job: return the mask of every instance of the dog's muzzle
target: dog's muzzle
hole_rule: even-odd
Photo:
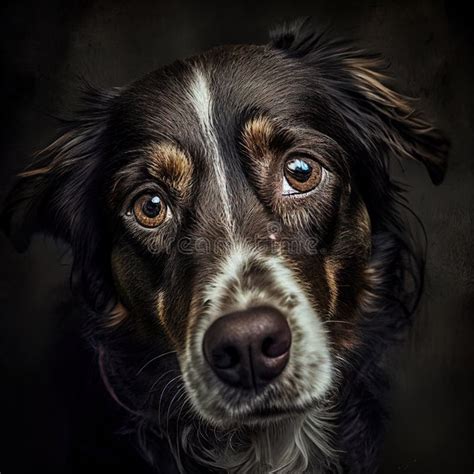
[[[327,335],[320,315],[307,296],[306,288],[284,259],[278,256],[263,255],[251,249],[236,246],[222,262],[215,276],[196,292],[184,351],[179,356],[180,366],[189,398],[197,413],[212,424],[221,427],[245,424],[264,423],[287,414],[308,410],[324,397],[332,381],[332,366]]]

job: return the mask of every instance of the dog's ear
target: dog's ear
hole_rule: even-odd
[[[75,276],[81,279],[82,272],[91,272],[91,280],[95,285],[94,276],[97,266],[91,264],[96,258],[103,237],[99,231],[103,226],[99,201],[100,175],[97,171],[100,164],[111,103],[116,95],[115,91],[109,92],[98,91],[88,87],[84,94],[84,109],[78,112],[76,119],[64,122],[64,131],[58,139],[38,153],[33,165],[20,174],[17,181],[7,196],[0,217],[1,226],[18,251],[24,251],[28,246],[33,233],[44,233],[65,241],[71,246],[74,259]]]
[[[346,41],[328,39],[326,33],[319,35],[313,34],[307,19],[282,28],[273,33],[273,46],[284,51],[291,56],[310,64],[318,80],[318,86],[326,91],[333,108],[333,112],[340,115],[358,143],[370,156],[385,155],[414,159],[424,164],[434,184],[442,183],[446,170],[449,142],[441,132],[431,124],[413,106],[414,101],[394,91],[389,85],[389,80],[384,71],[386,67],[384,62],[379,56],[370,54],[355,48]]]

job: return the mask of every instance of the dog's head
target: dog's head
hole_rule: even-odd
[[[308,34],[303,30],[283,30],[270,45],[221,47],[156,71],[126,87],[108,92],[88,91],[84,109],[61,137],[39,154],[39,164],[23,173],[9,197],[2,219],[18,246],[25,247],[32,232],[48,232],[69,242],[75,255],[74,276],[88,304],[103,317],[104,332],[125,331],[135,340],[145,341],[152,355],[175,350],[186,392],[197,414],[217,426],[262,423],[296,412],[303,412],[325,397],[336,382],[338,361],[359,346],[364,337],[358,323],[364,311],[369,311],[386,281],[374,257],[376,237],[393,230],[389,238],[397,239],[394,205],[396,189],[388,174],[388,156],[421,161],[437,185],[445,174],[446,140],[413,109],[409,101],[386,86],[379,60],[345,45]],[[160,376],[159,361],[146,369]]]

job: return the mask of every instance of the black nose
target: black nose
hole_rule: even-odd
[[[222,316],[211,325],[205,334],[203,346],[205,356],[209,364],[219,378],[227,384],[241,388],[258,391],[281,374],[289,359],[289,351],[291,344],[291,331],[285,318],[276,308],[266,307],[256,307],[243,311],[235,312]]]

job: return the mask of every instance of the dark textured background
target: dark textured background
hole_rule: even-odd
[[[0,168],[0,203],[13,177],[27,163],[32,153],[53,138],[57,124],[52,117],[71,109],[77,99],[77,75],[82,75],[98,86],[122,85],[161,65],[221,43],[265,42],[267,30],[277,22],[311,14],[316,23],[332,26],[336,33],[359,38],[361,44],[384,54],[391,64],[391,70],[403,92],[420,97],[421,105],[449,135],[453,144],[447,179],[441,187],[433,187],[420,167],[409,164],[406,169],[411,205],[425,223],[429,237],[427,274],[428,284],[415,327],[394,368],[392,411],[383,461],[383,473],[470,473],[474,471],[472,365],[473,359],[473,296],[472,237],[474,149],[474,106],[473,30],[470,12],[460,3],[445,1],[347,1],[341,0],[224,2],[160,1],[148,2],[74,2],[42,1],[29,5],[24,2],[5,4],[1,7],[2,113]],[[0,392],[3,400],[0,406],[0,473],[5,474],[29,472],[67,473],[72,472],[147,472],[125,438],[117,436],[119,411],[108,401],[101,388],[91,357],[79,336],[80,320],[63,318],[66,312],[53,310],[67,298],[68,264],[60,249],[47,239],[36,238],[27,254],[17,255],[5,237],[0,235]]]

